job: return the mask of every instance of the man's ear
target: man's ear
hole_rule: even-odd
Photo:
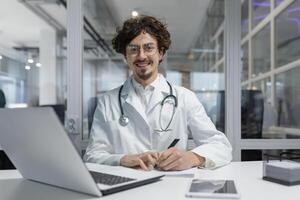
[[[163,51],[160,51],[159,54],[159,61],[161,62],[163,59],[164,55]]]

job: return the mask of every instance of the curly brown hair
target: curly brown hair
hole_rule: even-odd
[[[158,47],[159,51],[163,53],[164,55],[167,50],[168,50],[171,43],[170,34],[167,29],[167,24],[163,23],[154,17],[145,15],[141,15],[133,18],[131,18],[125,21],[122,28],[117,28],[117,34],[112,40],[112,44],[115,51],[122,54],[126,57],[126,48],[129,43],[142,32],[144,31],[152,36],[157,39]]]

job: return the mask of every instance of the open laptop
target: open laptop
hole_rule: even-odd
[[[90,167],[94,170],[89,172],[86,165],[82,160],[59,120],[55,114],[52,108],[19,108],[15,109],[0,109],[0,144],[3,149],[24,178],[36,181],[93,195],[100,196],[109,194],[150,183],[159,180],[162,176],[148,172],[117,166],[108,166],[95,164]]]

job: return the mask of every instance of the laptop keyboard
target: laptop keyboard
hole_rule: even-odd
[[[103,173],[90,171],[90,173],[97,184],[100,183],[100,184],[111,185],[109,186],[122,183],[130,181],[137,180],[131,178],[119,176]]]

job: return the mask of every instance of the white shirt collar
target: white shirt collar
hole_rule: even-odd
[[[141,94],[148,93],[154,91],[155,88],[159,86],[159,80],[161,75],[159,73],[157,77],[152,83],[151,83],[144,88],[143,85],[142,85],[136,81],[133,77],[132,75],[132,79],[131,77],[133,87],[136,93]]]

